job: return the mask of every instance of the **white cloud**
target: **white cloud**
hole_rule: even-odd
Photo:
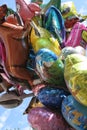
[[[3,123],[0,123],[0,128],[4,127],[3,126]]]
[[[79,11],[80,14],[84,14],[86,11],[84,6],[82,7],[81,8]]]
[[[26,127],[21,130],[34,130],[30,127]]]
[[[80,9],[79,7],[79,12],[80,14],[84,14],[87,15],[87,8],[86,10],[87,6],[87,1],[85,1],[83,5],[82,4]]]
[[[1,114],[3,115],[0,115],[0,129],[3,128],[4,125],[10,114],[11,110],[9,109],[5,111]]]
[[[28,5],[30,2],[30,0],[24,0]]]

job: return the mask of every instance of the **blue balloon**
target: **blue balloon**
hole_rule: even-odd
[[[60,11],[61,10],[58,10],[55,6],[51,5],[47,10],[45,14],[45,28],[48,30],[57,38],[61,46],[64,46],[62,45],[61,45],[64,41],[65,42],[66,33],[65,30],[64,20]]]
[[[69,95],[70,94],[62,89],[60,89],[53,87],[52,88],[49,84],[49,86],[41,89],[38,93],[37,97],[42,104],[48,107],[54,109],[62,107],[61,106],[62,101],[65,97]]]
[[[46,81],[48,76],[45,75],[46,69],[45,71],[46,66],[48,69],[58,58],[58,57],[55,53],[48,49],[44,48],[42,49],[40,49],[36,54],[35,61],[36,65],[36,69],[40,76],[43,80],[44,81]]]
[[[68,96],[63,100],[62,105],[62,109],[61,107],[62,114],[65,119],[71,126],[77,130],[87,130],[87,107],[85,106],[84,106],[75,100],[73,96],[71,95],[69,96]]]

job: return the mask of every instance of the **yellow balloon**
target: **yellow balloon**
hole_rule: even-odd
[[[52,37],[50,37],[49,33],[47,36],[45,32],[45,35],[42,30],[41,36],[35,34],[35,30],[32,28],[30,37],[30,41],[31,43],[35,53],[40,49],[45,48],[49,49],[55,53],[55,54],[59,56],[61,52],[61,48],[58,42],[58,40]]]

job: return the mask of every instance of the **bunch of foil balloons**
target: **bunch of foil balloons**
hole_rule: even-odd
[[[0,6],[0,105],[7,109],[12,109],[22,104],[24,99],[32,97],[30,102],[23,114],[27,114],[27,119],[33,130],[87,130],[87,77],[87,31],[86,22],[87,16],[78,13],[74,4],[72,1],[65,2],[61,2],[61,0],[51,0],[46,4],[43,3],[43,0],[31,0],[31,2],[27,3],[23,0],[15,0],[17,9],[16,11],[4,4]],[[30,92],[27,95],[26,90]]]

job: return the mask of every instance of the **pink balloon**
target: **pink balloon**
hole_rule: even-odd
[[[43,107],[37,107],[32,109],[31,109],[28,115],[28,120],[32,127],[36,129],[37,130],[75,130],[69,126],[63,118],[61,114],[60,113],[56,113],[52,111],[47,108]]]

